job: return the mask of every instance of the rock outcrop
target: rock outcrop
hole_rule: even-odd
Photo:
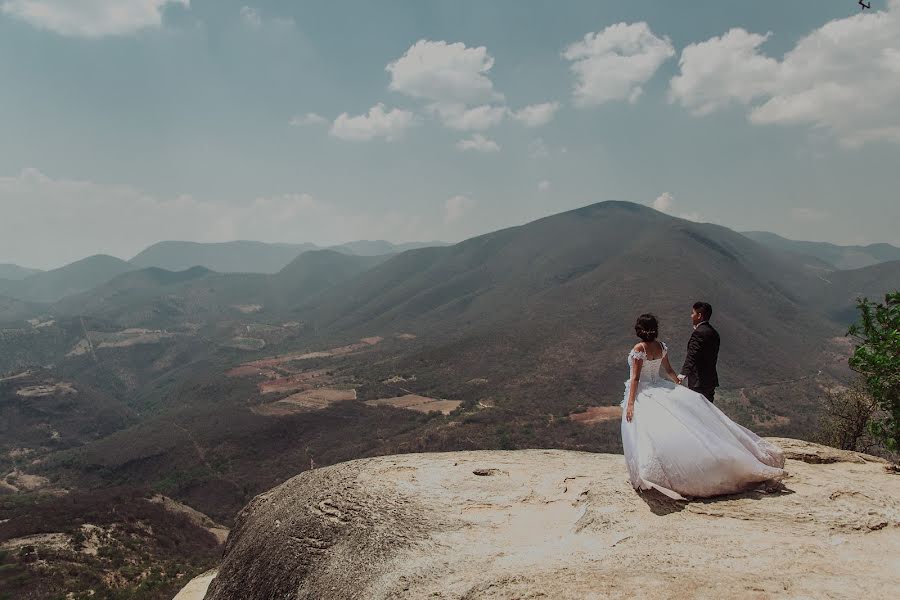
[[[781,486],[763,487],[738,495],[703,501],[675,502],[655,493],[639,495],[629,487],[623,456],[553,450],[491,451],[404,455],[358,460],[306,472],[259,496],[242,511],[227,542],[224,560],[206,595],[207,600],[432,598],[436,599],[589,598],[841,598],[884,597],[900,588],[900,480],[879,459],[792,440],[774,439],[787,451],[790,476]]]
[[[214,569],[200,575],[192,579],[185,587],[180,590],[173,600],[203,600],[210,583],[217,573]]]

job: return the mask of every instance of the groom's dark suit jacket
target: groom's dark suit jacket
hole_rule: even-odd
[[[687,376],[689,388],[700,392],[712,392],[719,384],[716,366],[720,343],[720,338],[718,333],[707,321],[698,325],[689,340],[686,358],[681,373]]]

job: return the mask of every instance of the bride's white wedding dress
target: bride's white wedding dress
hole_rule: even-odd
[[[633,351],[629,354],[628,363],[633,372],[635,358],[643,361],[634,407],[633,419],[630,423],[625,419],[630,382],[626,382],[625,396],[621,426],[625,458],[631,482],[636,489],[655,489],[672,498],[705,497],[739,492],[755,484],[785,477],[783,453],[780,449],[733,421],[703,396],[660,376],[660,366],[667,349],[663,343],[664,354],[657,360],[648,360],[645,353]]]

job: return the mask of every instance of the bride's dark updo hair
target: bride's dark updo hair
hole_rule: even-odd
[[[655,340],[658,336],[658,320],[654,315],[647,313],[638,317],[635,326],[636,335],[644,342],[650,342]]]

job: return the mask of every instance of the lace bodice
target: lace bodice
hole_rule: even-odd
[[[647,354],[644,352],[633,350],[628,354],[628,364],[630,369],[634,370],[634,360],[638,359],[643,361],[640,377],[640,382],[650,382],[654,383],[662,380],[659,373],[662,360],[667,354],[667,345],[660,341],[663,351],[661,355],[658,359],[651,360],[647,358]]]

